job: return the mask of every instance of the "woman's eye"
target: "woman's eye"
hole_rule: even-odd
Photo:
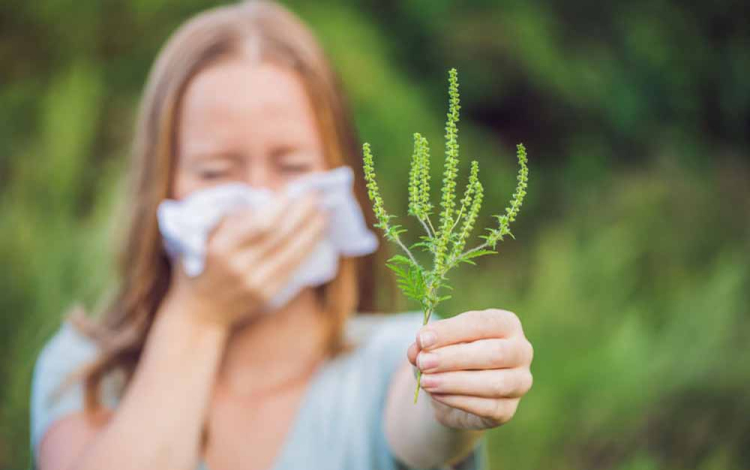
[[[286,172],[294,172],[292,173],[300,172],[304,172],[309,171],[310,167],[309,165],[282,165],[282,170]]]
[[[203,170],[199,172],[202,179],[217,179],[225,177],[228,175],[228,171],[224,170]]]

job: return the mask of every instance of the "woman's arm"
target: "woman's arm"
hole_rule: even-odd
[[[188,311],[189,304],[167,296],[149,334],[140,362],[116,412],[93,416],[83,412],[64,418],[50,428],[41,442],[39,450],[39,470],[57,470],[194,469],[198,462],[202,427],[212,391],[214,379],[221,357],[228,330],[215,323],[208,324],[200,320],[201,316]]]
[[[185,470],[196,467],[203,424],[228,335],[234,324],[255,314],[284,287],[289,277],[324,235],[329,214],[319,209],[319,195],[312,191],[297,201],[284,197],[256,212],[237,211],[223,218],[207,240],[205,271],[195,278],[189,278],[183,269],[174,269],[170,287],[151,329],[133,378],[116,410],[111,416],[92,416],[82,413],[60,421],[51,427],[40,444],[39,459],[41,470],[95,470],[154,469]]]

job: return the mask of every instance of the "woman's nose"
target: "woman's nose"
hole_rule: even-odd
[[[263,166],[256,166],[258,167],[249,168],[245,180],[250,186],[257,189],[266,188],[274,191],[278,189],[278,182],[271,171],[267,168]]]

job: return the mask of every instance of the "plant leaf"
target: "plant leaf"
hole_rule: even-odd
[[[478,250],[467,254],[462,256],[461,260],[465,259],[469,259],[489,254],[496,254],[497,252],[498,251],[484,249],[482,250]]]
[[[397,263],[409,265],[409,266],[413,265],[413,262],[407,257],[403,255],[397,254],[387,260],[387,262]]]

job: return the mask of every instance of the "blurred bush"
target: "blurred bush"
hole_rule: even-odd
[[[499,245],[503,256],[482,258],[477,268],[494,275],[456,276],[454,299],[444,307],[449,313],[497,306],[518,312],[536,349],[534,386],[511,424],[491,432],[493,464],[500,469],[737,469],[750,467],[750,396],[747,392],[750,326],[750,177],[748,152],[750,131],[750,51],[749,8],[746,2],[723,0],[693,6],[673,0],[602,3],[579,0],[565,2],[384,0],[293,2],[287,3],[319,33],[350,93],[362,139],[372,142],[379,174],[404,175],[411,149],[411,132],[423,132],[439,159],[447,100],[447,69],[459,69],[462,100],[460,135],[464,179],[471,159],[479,160],[486,193],[483,227],[511,194],[514,177],[513,145],[522,140],[529,150],[532,165],[529,198],[514,232],[519,239]],[[123,202],[120,191],[137,101],[151,63],[169,34],[190,15],[215,3],[206,1],[59,2],[10,0],[0,5],[0,266],[0,468],[24,468],[28,463],[28,405],[30,378],[36,352],[57,327],[64,310],[78,300],[92,310],[110,285],[114,210]],[[393,213],[406,213],[406,179],[381,178],[386,201]],[[441,166],[436,164],[433,181],[439,181]]]

